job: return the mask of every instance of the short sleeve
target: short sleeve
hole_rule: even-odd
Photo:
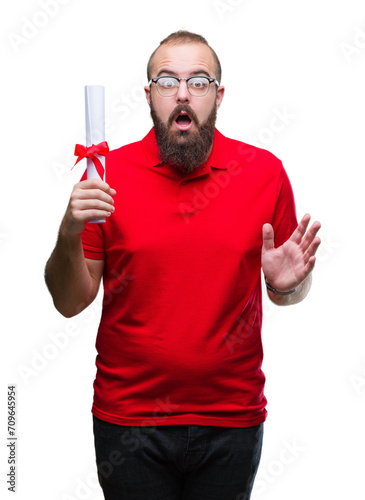
[[[97,260],[101,260],[105,259],[105,252],[104,233],[102,229],[98,223],[91,223],[87,222],[84,230],[81,236],[84,255],[87,258]]]
[[[287,174],[283,166],[282,166],[277,186],[276,201],[272,225],[274,230],[274,241],[275,247],[281,246],[291,235],[298,225],[293,191]]]

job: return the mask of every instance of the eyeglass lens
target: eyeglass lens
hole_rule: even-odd
[[[188,79],[187,83],[188,89],[191,95],[196,96],[201,96],[205,95],[209,91],[210,85],[208,78],[202,77],[194,77]],[[162,77],[157,80],[157,88],[160,94],[164,96],[171,96],[176,94],[178,90],[180,82],[176,78],[172,77]]]

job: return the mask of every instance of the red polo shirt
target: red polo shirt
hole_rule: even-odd
[[[281,162],[269,152],[225,137],[216,130],[212,152],[207,162],[186,176],[169,166],[159,164],[158,150],[153,128],[143,140],[110,152],[106,159],[107,183],[116,190],[115,211],[105,224],[88,224],[82,235],[85,257],[93,259],[105,259],[103,310],[96,342],[97,356],[96,361],[97,371],[94,387],[93,414],[99,418],[117,424],[139,426],[186,424],[245,427],[262,423],[266,417],[264,389],[265,378],[261,368],[263,355],[261,339],[262,308],[261,291],[261,253],[263,224],[269,222],[274,226],[276,247],[286,241],[297,225],[292,189]]]

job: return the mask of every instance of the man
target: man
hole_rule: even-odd
[[[308,214],[297,224],[292,189],[281,162],[268,152],[225,137],[215,129],[216,112],[224,96],[219,59],[204,38],[181,30],[168,36],[153,53],[148,64],[148,85],[145,89],[154,127],[143,140],[110,152],[106,157],[108,184],[98,180],[83,180],[74,187],[59,233],[57,244],[46,266],[46,281],[57,309],[68,318],[77,314],[94,300],[103,276],[104,292],[103,308],[97,339],[97,372],[94,388],[93,416],[96,453],[100,483],[107,500],[137,499],[162,500],[184,499],[235,500],[249,499],[260,458],[266,401],[263,391],[265,378],[262,372],[261,317],[261,267],[265,276],[270,299],[280,305],[298,303],[307,294],[320,240],[316,235],[321,224],[315,223],[307,230],[310,218]],[[86,221],[106,216],[106,224],[93,224]]]

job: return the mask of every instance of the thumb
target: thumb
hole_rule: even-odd
[[[269,223],[265,223],[263,226],[262,230],[263,244],[262,251],[266,251],[270,250],[274,248],[274,232],[273,228]]]

